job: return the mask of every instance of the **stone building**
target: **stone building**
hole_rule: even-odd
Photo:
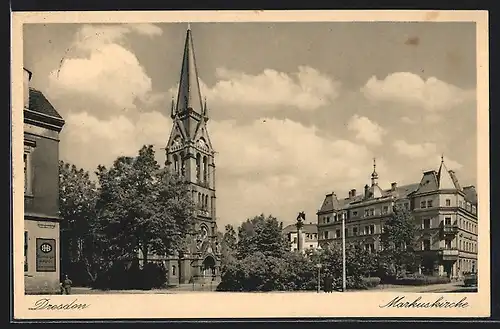
[[[31,72],[24,69],[24,166],[24,271],[25,293],[30,294],[55,293],[59,292],[60,272],[60,261],[59,192],[59,135],[64,124],[64,120],[40,91],[30,88]]]
[[[389,189],[379,187],[375,161],[370,185],[365,185],[363,190],[359,195],[355,189],[350,190],[346,198],[338,198],[334,192],[327,194],[319,211],[317,211],[319,244],[342,241],[342,215],[346,219],[345,234],[347,242],[353,241],[360,242],[370,251],[381,250],[380,236],[385,221],[391,214],[394,205],[399,204],[410,210],[420,229],[416,238],[418,245],[418,253],[420,257],[420,272],[425,274],[447,276],[457,278],[477,269],[477,232],[478,227],[477,208],[477,193],[474,186],[461,187],[454,171],[448,169],[442,159],[439,169],[424,172],[419,183],[400,186],[396,183],[392,183]]]
[[[303,224],[303,227],[301,229],[301,235],[303,251],[307,249],[318,249],[318,228],[316,224],[310,223],[308,224]],[[298,240],[299,236],[297,230],[296,224],[290,224],[283,229],[283,234],[285,234],[291,246],[291,251],[297,251],[299,246]]]
[[[209,117],[206,101],[202,101],[191,29],[188,28],[186,35],[183,59],[182,63],[177,101],[172,100],[171,115],[173,123],[169,139],[166,146],[166,166],[183,175],[189,184],[193,199],[197,205],[197,216],[193,234],[188,237],[189,246],[183,253],[170,257],[167,262],[168,276],[169,283],[181,283],[215,281],[219,280],[220,253],[217,239],[215,177],[215,152],[206,128]]]

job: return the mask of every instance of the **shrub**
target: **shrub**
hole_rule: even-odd
[[[401,278],[395,280],[395,284],[404,285],[410,285],[419,286],[426,285],[439,284],[448,283],[450,282],[450,278],[442,276],[423,276],[420,275],[411,277],[408,276]]]
[[[380,284],[381,280],[379,277],[363,277],[362,280],[364,287],[365,288],[372,288],[377,286]]]

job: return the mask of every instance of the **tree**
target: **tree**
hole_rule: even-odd
[[[242,223],[238,230],[237,257],[241,259],[246,257],[256,252],[261,252],[267,256],[281,257],[290,250],[290,244],[282,232],[282,224],[274,217],[270,215],[266,218],[263,214],[259,215]]]
[[[221,250],[222,266],[224,266],[230,262],[235,256],[237,243],[236,231],[232,225],[229,224],[225,226],[225,232],[221,236],[219,241],[221,241]]]
[[[380,254],[380,266],[383,274],[393,277],[403,275],[407,271],[411,271],[415,269],[416,263],[415,245],[418,228],[415,223],[413,216],[409,210],[401,206],[397,205],[393,209],[391,216],[386,220],[381,237],[382,250]]]
[[[120,260],[128,260],[136,258],[140,251],[145,265],[148,263],[148,256],[152,254],[161,255],[172,254],[176,252],[182,252],[186,235],[192,227],[194,216],[194,206],[187,183],[179,176],[165,169],[161,169],[155,159],[154,148],[150,145],[142,147],[136,157],[119,157],[109,169],[99,165],[96,173],[98,177],[100,186],[100,193],[97,205],[99,216],[99,224],[102,234],[109,240],[108,247],[109,259],[113,261]]]
[[[94,242],[95,237],[94,232],[96,220],[96,213],[95,208],[97,197],[97,188],[95,183],[91,180],[88,172],[80,168],[60,160],[59,165],[59,212],[62,219],[60,223],[62,246],[61,251],[62,257],[63,272],[71,272],[74,281],[83,284],[95,280],[99,265],[96,248]],[[87,277],[81,277],[81,269],[85,273]]]

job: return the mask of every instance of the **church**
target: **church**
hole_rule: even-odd
[[[172,126],[170,136],[166,146],[166,166],[184,177],[190,188],[193,200],[196,205],[196,218],[193,232],[187,238],[188,242],[185,250],[168,258],[166,267],[169,285],[192,283],[202,283],[220,280],[220,248],[217,239],[215,177],[214,149],[207,131],[207,124],[209,119],[206,101],[202,101],[191,29],[188,25],[186,36],[179,83],[179,87],[176,101],[172,100],[171,110]]]

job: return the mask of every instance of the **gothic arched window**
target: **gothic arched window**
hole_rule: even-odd
[[[185,176],[186,172],[186,168],[185,157],[183,153],[181,153],[181,175],[184,176]]]
[[[208,167],[207,158],[205,155],[203,158],[203,181],[206,182],[207,182],[208,178]]]
[[[177,172],[179,171],[179,162],[178,157],[175,153],[173,156],[174,167],[174,171]]]
[[[196,174],[197,180],[200,180],[201,161],[201,157],[199,153],[196,156]]]

